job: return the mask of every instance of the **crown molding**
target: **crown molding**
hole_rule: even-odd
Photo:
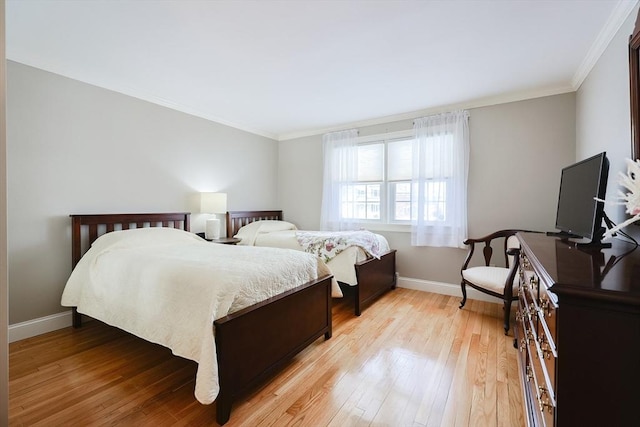
[[[412,120],[416,118],[454,110],[478,108],[550,96],[573,92],[576,92],[570,85],[562,85],[547,88],[503,94],[501,95],[481,98],[460,103],[441,106],[404,113],[348,123],[332,127],[318,128],[310,130],[278,135],[278,141],[283,141],[318,135],[331,132],[354,128],[358,128],[395,122],[405,120]]]
[[[619,30],[638,3],[638,0],[629,1],[627,0],[619,0],[617,5],[611,13],[605,24],[580,65],[574,75],[571,82],[572,87],[576,90],[579,88]]]

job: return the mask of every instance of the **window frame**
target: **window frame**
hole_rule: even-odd
[[[342,185],[361,185],[380,184],[380,219],[372,219],[348,218],[361,222],[371,229],[395,231],[409,231],[413,219],[405,220],[394,219],[395,199],[395,185],[402,183],[406,183],[410,186],[411,190],[409,197],[410,215],[413,216],[415,205],[413,187],[414,183],[412,179],[388,180],[389,170],[388,157],[389,143],[402,140],[413,140],[415,136],[414,130],[410,130],[393,132],[357,137],[357,146],[372,144],[383,144],[383,176],[381,181],[364,180]],[[445,220],[443,221],[427,221],[430,223],[440,226],[445,226],[450,225],[450,221]],[[446,195],[446,200],[451,200],[451,186],[447,184]]]
[[[452,178],[450,176],[444,179],[438,179],[437,182],[445,182],[446,186],[445,197],[446,197],[445,202],[445,212],[451,208],[448,206],[453,197],[452,191],[452,187],[453,187],[450,183]],[[451,224],[450,216],[447,216],[445,213],[445,217],[450,218],[440,221],[431,221],[425,218],[425,222],[431,225],[444,226],[442,227],[450,226]],[[426,179],[427,182],[433,179]]]
[[[395,202],[391,203],[391,195],[390,186],[395,183],[404,182],[411,184],[411,179],[407,180],[396,180],[390,181],[387,179],[388,175],[388,143],[401,140],[411,140],[415,137],[413,130],[408,130],[381,134],[377,134],[366,136],[361,136],[357,138],[357,145],[379,144],[383,144],[383,172],[382,181],[357,181],[357,184],[380,184],[380,219],[356,219],[371,228],[375,228],[402,227],[401,230],[406,232],[405,228],[410,226],[412,220],[392,220],[395,206]],[[409,201],[410,205],[414,202]]]

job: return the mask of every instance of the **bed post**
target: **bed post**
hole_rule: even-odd
[[[221,389],[216,399],[216,420],[218,424],[223,425],[230,419],[231,410],[232,404],[232,398],[226,395],[228,394]]]
[[[72,221],[72,271],[79,261],[81,257],[81,219],[77,216],[71,215]],[[81,314],[77,311],[77,307],[72,307],[72,322],[73,328],[80,328],[82,323]]]

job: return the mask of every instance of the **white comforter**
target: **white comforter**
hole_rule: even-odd
[[[246,247],[212,244],[190,233],[168,228],[145,228],[105,234],[96,241],[75,268],[67,283],[62,296],[62,306],[78,306],[78,311],[155,343],[168,347],[176,355],[196,361],[198,365],[195,390],[196,399],[204,404],[213,403],[219,391],[213,320],[330,273],[325,264],[313,255],[284,249]]]

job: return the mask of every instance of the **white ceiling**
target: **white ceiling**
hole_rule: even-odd
[[[272,138],[285,139],[359,125],[412,117],[447,108],[469,107],[575,91],[635,5],[637,0],[488,0],[405,1],[393,0],[278,1],[60,0],[6,0],[6,58]]]

